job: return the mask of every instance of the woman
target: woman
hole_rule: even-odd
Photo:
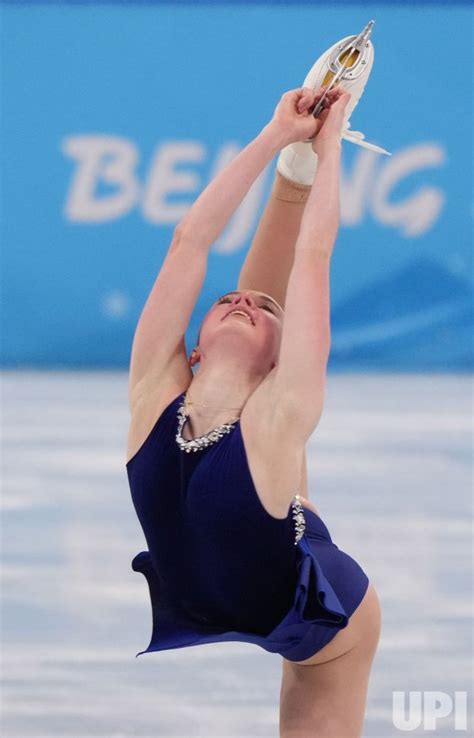
[[[248,146],[209,184],[175,230],[171,246],[140,317],[132,348],[129,395],[131,414],[127,469],[133,502],[150,549],[137,554],[131,565],[148,579],[153,613],[153,634],[147,652],[224,641],[246,641],[282,656],[280,737],[311,736],[354,738],[361,735],[369,675],[380,632],[380,612],[377,594],[360,565],[335,545],[316,508],[307,500],[305,446],[322,414],[326,369],[330,346],[329,299],[330,259],[339,224],[339,172],[344,111],[350,96],[337,87],[327,95],[324,110],[316,120],[310,112],[324,91],[302,88],[284,93],[271,120]],[[237,286],[215,302],[202,322],[198,343],[186,362],[184,335],[205,276],[208,251],[259,174],[282,147],[310,139],[319,164],[311,187],[291,182],[277,173],[272,193]],[[190,368],[199,363],[195,376]]]

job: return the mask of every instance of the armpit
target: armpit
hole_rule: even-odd
[[[303,506],[309,508],[319,516],[320,516],[320,512],[319,511],[311,501],[304,497],[303,497],[300,492],[299,497],[300,501]]]

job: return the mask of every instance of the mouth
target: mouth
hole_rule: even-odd
[[[250,313],[249,313],[245,310],[239,309],[236,309],[232,310],[224,316],[226,318],[230,316],[235,314],[245,318],[249,320],[253,326],[254,325],[255,325],[254,321]]]

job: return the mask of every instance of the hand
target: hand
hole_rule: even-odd
[[[291,143],[306,140],[315,136],[321,124],[309,111],[320,99],[324,91],[323,87],[315,91],[307,87],[291,90],[283,94],[275,110],[270,126],[278,130],[283,147]],[[329,108],[329,101],[325,100],[324,106]]]
[[[341,139],[345,110],[350,99],[351,95],[339,86],[337,86],[327,94],[330,98],[330,102],[329,106],[323,109],[318,117],[320,125],[316,134],[312,141],[312,149],[319,157],[329,149],[336,147],[341,149]]]

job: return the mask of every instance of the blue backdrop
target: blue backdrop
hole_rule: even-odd
[[[440,370],[472,369],[472,8],[468,5],[439,6],[263,4],[258,5],[110,4],[2,4],[2,317],[2,366],[127,367],[135,324],[166,253],[174,226],[215,173],[267,123],[283,91],[300,85],[315,59],[339,38],[357,32],[374,17],[375,64],[364,95],[352,117],[352,127],[394,153],[387,158],[343,141],[342,221],[332,263],[332,352],[329,367]],[[207,278],[186,337],[191,349],[200,323],[213,298],[234,287],[273,180],[274,161],[254,186],[210,252]]]

